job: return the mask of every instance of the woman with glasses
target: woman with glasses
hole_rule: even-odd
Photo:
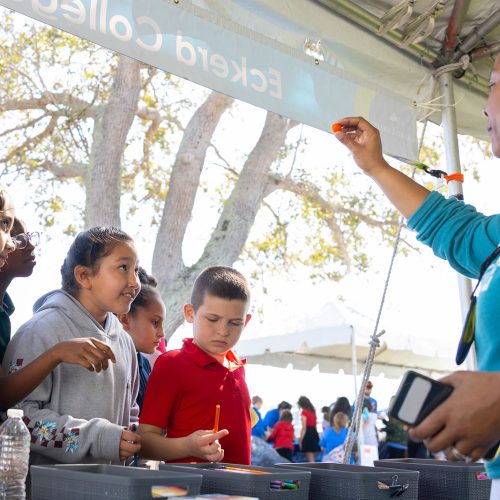
[[[462,459],[469,457],[477,461],[500,439],[500,261],[498,247],[500,243],[500,214],[486,216],[476,211],[474,207],[452,198],[446,199],[437,192],[431,192],[388,164],[383,157],[379,131],[362,118],[345,118],[333,126],[337,139],[351,151],[358,166],[379,185],[389,199],[408,220],[408,227],[416,231],[419,240],[431,247],[436,255],[447,260],[454,269],[467,276],[481,280],[460,344],[457,354],[458,363],[464,359],[471,344],[475,339],[478,364],[483,373],[457,372],[443,380],[455,388],[453,394],[416,428],[410,433],[414,439],[428,439],[427,446],[433,452],[448,449],[449,458]],[[500,55],[494,64],[490,79],[490,93],[484,109],[488,122],[487,129],[491,139],[493,155],[500,158]],[[491,498],[500,499],[500,459],[487,463],[488,475],[493,481]]]
[[[4,410],[18,403],[30,393],[61,363],[78,364],[92,371],[98,372],[107,368],[109,359],[115,363],[115,358],[111,349],[105,344],[94,338],[82,338],[59,343],[42,354],[31,363],[18,371],[12,370],[12,375],[4,376],[0,367],[0,410]],[[39,233],[27,233],[23,223],[15,218],[15,211],[10,196],[0,185],[0,295],[3,299],[0,305],[0,355],[3,359],[6,346],[10,339],[10,315],[13,311],[12,301],[7,298],[6,290],[12,280],[16,277],[31,275],[35,263],[33,251],[39,240]]]

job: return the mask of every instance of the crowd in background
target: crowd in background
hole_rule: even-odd
[[[295,462],[320,462],[343,463],[346,441],[354,410],[354,406],[346,396],[340,396],[330,404],[322,406],[319,419],[315,408],[306,396],[300,396],[295,406],[284,400],[275,407],[262,414],[263,401],[261,397],[255,395],[252,399],[252,407],[258,419],[252,430],[253,439],[260,439],[270,444],[282,458]],[[351,463],[359,462],[357,443],[375,447],[379,459],[400,458],[430,458],[431,455],[423,443],[412,441],[403,425],[398,421],[388,416],[386,409],[379,410],[377,401],[372,395],[373,384],[369,381],[365,390],[361,425],[362,435],[356,441],[353,454],[350,459]]]

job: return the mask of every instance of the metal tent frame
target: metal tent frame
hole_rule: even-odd
[[[414,43],[406,45],[402,43],[404,38],[403,31],[395,29],[384,32],[384,24],[382,19],[363,7],[357,2],[349,0],[317,0],[333,11],[377,35],[384,37],[387,41],[432,66],[440,89],[442,109],[442,126],[446,153],[447,173],[461,173],[461,166],[458,139],[458,130],[455,106],[454,78],[459,78],[484,95],[488,85],[484,78],[468,70],[469,65],[482,59],[493,56],[500,51],[500,43],[498,36],[500,21],[500,6],[496,9],[492,15],[479,23],[462,40],[460,36],[464,22],[473,2],[469,0],[455,0],[448,18],[445,33],[438,51],[418,43]],[[472,289],[471,279],[457,274],[462,316],[464,321],[469,306]],[[452,180],[449,184],[449,194],[459,199],[464,199],[461,181]],[[476,369],[475,353],[472,348],[466,361],[469,369]],[[399,6],[401,10],[405,3],[408,8],[416,3],[412,0],[404,0],[392,8]],[[375,7],[383,2],[368,1],[363,3]],[[496,31],[496,35],[491,42],[486,41],[486,37]],[[448,3],[444,0],[440,5],[444,7]],[[439,7],[439,0],[433,6]],[[431,8],[427,13],[433,12]]]

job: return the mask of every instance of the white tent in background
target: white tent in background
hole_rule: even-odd
[[[360,374],[368,354],[370,335],[370,321],[355,312],[341,312],[332,304],[327,304],[319,316],[326,321],[313,323],[309,328],[294,332],[240,341],[237,346],[238,355],[246,359],[248,363],[286,368],[291,364],[294,369],[310,370],[317,366],[320,372],[337,373],[342,370],[346,373]],[[374,376],[383,374],[389,378],[398,378],[408,369],[414,368],[431,376],[441,376],[455,370],[453,344],[436,343],[434,338],[410,335],[404,332],[391,330],[381,337],[381,345],[376,354],[372,372]],[[344,315],[350,317],[346,322]]]

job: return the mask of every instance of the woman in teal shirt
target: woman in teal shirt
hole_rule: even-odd
[[[500,243],[500,214],[488,217],[478,212],[472,207],[454,199],[446,199],[436,192],[431,192],[388,164],[383,157],[379,132],[363,118],[345,118],[337,124],[336,138],[349,148],[358,166],[379,185],[389,199],[408,220],[408,226],[417,232],[419,240],[432,247],[435,254],[445,259],[459,272],[471,278],[479,278],[481,265],[495,250]],[[479,372],[456,372],[443,380],[455,387],[453,395],[410,433],[415,440],[428,439],[427,445],[432,452],[448,449],[476,460],[482,457],[500,438],[500,258],[496,256],[486,270],[477,293],[477,318],[475,335]],[[488,132],[491,138],[493,155],[500,158],[500,56],[496,59],[490,78],[490,92],[484,111],[488,121]],[[489,475],[493,479],[492,498],[500,499],[500,458],[487,464]]]

